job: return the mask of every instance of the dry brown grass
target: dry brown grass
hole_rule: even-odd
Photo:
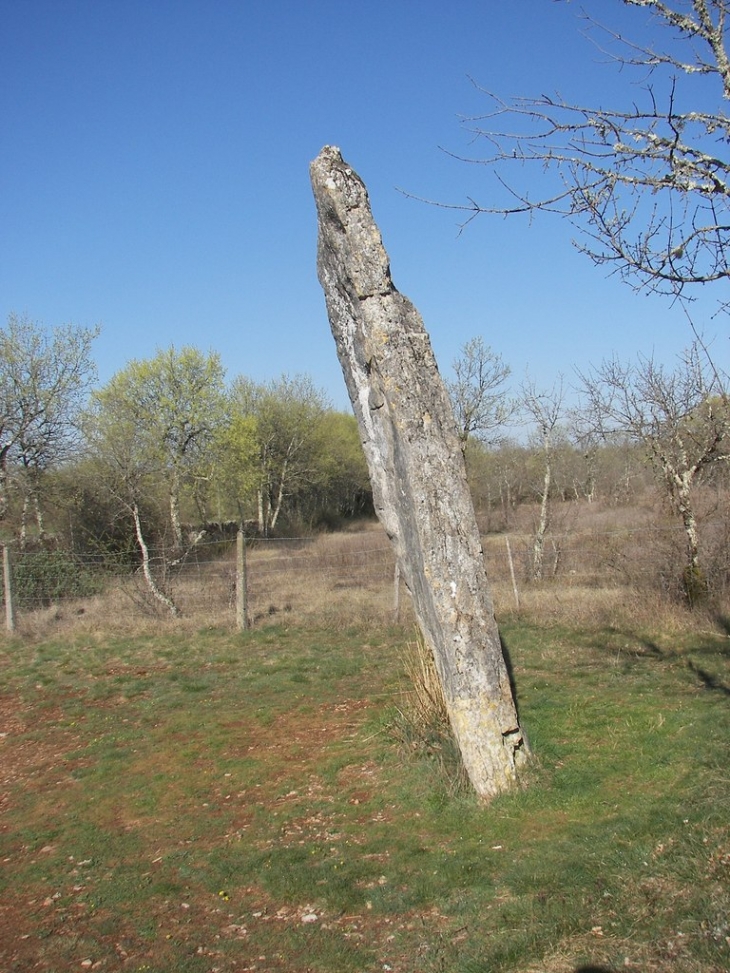
[[[446,726],[448,722],[448,712],[441,682],[438,676],[432,653],[425,644],[422,638],[418,637],[412,641],[407,642],[401,654],[402,665],[407,687],[401,707],[406,718],[413,724],[422,730],[435,726]]]
[[[569,627],[596,629],[614,628],[649,629],[659,626],[668,633],[685,630],[689,627],[707,627],[712,619],[700,612],[691,613],[682,605],[671,601],[656,592],[641,592],[627,585],[614,585],[603,588],[575,583],[565,584],[553,581],[535,585],[522,585],[520,592],[520,606],[516,607],[511,586],[504,582],[493,583],[492,590],[497,618],[523,621],[544,626],[563,625]]]
[[[246,550],[248,615],[251,626],[279,623],[298,625],[313,623],[337,627],[355,625],[382,626],[395,622],[394,559],[388,540],[380,529],[369,529],[354,533],[327,534],[313,539],[253,541]],[[140,574],[110,581],[103,595],[64,601],[30,612],[17,613],[17,633],[35,640],[63,632],[94,635],[149,633],[168,626],[184,631],[213,626],[234,627],[236,623],[236,575],[235,550],[226,553],[188,565],[166,585],[166,590],[180,610],[180,617],[175,619],[151,597]],[[398,620],[406,624],[412,623],[409,601],[403,587]]]
[[[607,530],[607,511],[593,504],[598,532],[589,532],[585,508],[563,516],[576,518],[570,533],[551,535],[546,548],[546,579],[540,584],[529,583],[530,534],[509,534],[519,602],[514,597],[505,535],[491,535],[484,539],[485,560],[496,614],[499,620],[518,618],[528,623],[596,628],[619,627],[645,628],[660,626],[670,632],[712,623],[712,616],[686,612],[674,593],[656,582],[657,565],[671,564],[675,533],[663,534],[647,529],[645,509],[613,514],[623,527]],[[413,613],[406,587],[401,583],[396,606],[394,560],[390,545],[382,529],[374,522],[361,529],[296,540],[255,540],[247,546],[248,618],[254,627],[269,624],[379,627],[397,622],[412,627]],[[139,575],[110,581],[105,594],[18,614],[18,632],[30,638],[43,638],[62,632],[77,632],[86,636],[155,631],[171,625],[183,631],[211,627],[234,628],[236,621],[236,584],[235,551],[211,547],[169,581],[168,590],[181,610],[181,618],[174,619],[151,597]],[[730,614],[716,603],[715,615]]]

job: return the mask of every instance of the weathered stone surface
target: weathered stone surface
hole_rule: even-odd
[[[324,292],[333,336],[361,434],[372,483],[377,514],[394,546],[403,576],[409,588],[423,636],[432,649],[442,683],[453,728],[471,781],[480,797],[488,798],[515,785],[526,752],[488,587],[481,546],[456,427],[448,395],[438,370],[428,335],[416,308],[395,288],[378,227],[373,220],[366,187],[335,147],[326,146],[310,167],[319,225],[318,273]]]

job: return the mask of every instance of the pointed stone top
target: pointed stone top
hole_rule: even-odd
[[[318,265],[321,279],[331,273],[348,287],[352,287],[358,300],[379,294],[390,293],[395,289],[390,276],[389,262],[379,230],[372,216],[367,189],[362,179],[345,161],[338,147],[326,145],[310,165],[310,175],[319,217],[319,236]]]

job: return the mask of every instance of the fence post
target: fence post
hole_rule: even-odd
[[[236,621],[238,630],[242,631],[248,628],[247,581],[247,570],[245,536],[244,531],[240,528],[237,534],[236,585]]]
[[[5,608],[6,630],[13,633],[15,629],[15,621],[12,592],[12,575],[10,555],[10,551],[8,545],[3,545],[3,581]]]
[[[516,580],[513,560],[509,537],[505,536],[508,560],[513,590],[517,612],[520,609],[519,596]]]

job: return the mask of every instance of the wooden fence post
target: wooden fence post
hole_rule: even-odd
[[[10,555],[10,551],[8,545],[3,545],[3,580],[5,607],[6,630],[9,632],[15,632],[15,621],[12,591],[12,575]]]
[[[516,580],[513,560],[509,537],[505,536],[508,559],[509,566],[513,590],[517,612],[520,608],[519,595]]]
[[[246,548],[244,531],[240,528],[237,534],[236,585],[236,621],[238,630],[242,631],[248,628],[247,580]]]

